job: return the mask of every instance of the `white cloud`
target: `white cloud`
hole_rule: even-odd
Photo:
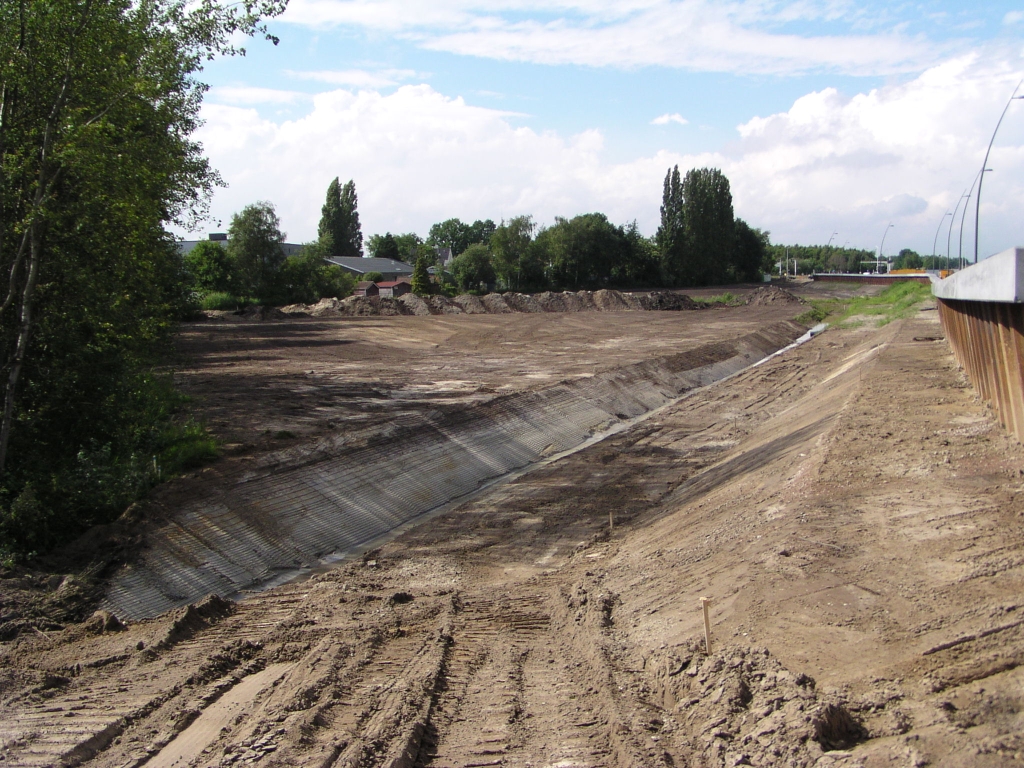
[[[209,96],[213,101],[223,104],[242,105],[267,104],[291,104],[311,98],[309,95],[301,92],[254,87],[217,86],[211,89]]]
[[[423,77],[413,70],[401,69],[391,69],[376,71],[356,69],[342,70],[298,71],[287,70],[285,74],[300,79],[314,81],[335,85],[369,89],[376,89],[394,86],[403,81]]]
[[[1006,13],[1003,19],[1003,24],[1007,26],[1020,23],[1024,20],[1024,11],[1011,11]]]
[[[636,219],[648,235],[657,228],[662,180],[668,167],[720,167],[731,180],[737,214],[782,242],[822,243],[837,229],[839,242],[874,249],[890,219],[897,225],[886,240],[886,250],[907,247],[930,252],[936,227],[976,174],[999,113],[1024,67],[1024,55],[992,52],[950,60],[912,80],[848,97],[830,88],[804,95],[785,112],[751,119],[738,127],[738,139],[720,152],[688,156],[654,146],[633,160],[609,162],[600,130],[590,130],[574,136],[516,126],[508,112],[477,107],[422,85],[401,87],[389,94],[340,90],[317,94],[307,115],[287,122],[264,119],[253,109],[209,103],[203,110],[207,123],[198,134],[214,164],[231,184],[214,202],[214,214],[224,220],[246,204],[263,198],[275,201],[291,241],[313,238],[326,185],[336,176],[355,179],[364,234],[413,230],[424,234],[432,223],[454,216],[467,219],[533,214],[539,222],[599,210],[620,224]],[[982,208],[981,254],[1024,242],[1020,213],[1024,200],[1024,100],[1011,105],[989,163],[996,171],[986,175]],[[965,232],[965,246],[973,248],[972,209]],[[652,131],[650,141],[664,141],[664,134]]]
[[[291,0],[283,20],[316,28],[345,25],[398,34],[428,49],[509,61],[615,67],[668,66],[703,71],[769,74],[789,74],[821,70],[863,75],[915,72],[936,61],[938,47],[922,39],[899,32],[897,24],[877,30],[861,12],[844,3],[814,2],[766,3],[759,0],[735,0],[721,3],[704,0],[635,0],[629,3],[606,0],[571,0],[549,3],[527,0],[440,0],[414,3],[408,0]],[[787,24],[825,21],[844,25],[847,31],[831,35],[809,35],[784,32]]]
[[[655,118],[651,122],[652,125],[667,125],[670,123],[676,123],[680,125],[687,125],[689,121],[677,113],[670,114],[666,113]]]

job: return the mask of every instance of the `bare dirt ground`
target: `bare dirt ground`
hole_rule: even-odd
[[[0,646],[0,752],[7,765],[194,766],[735,766],[740,765],[989,766],[1017,764],[1024,753],[1024,614],[1023,449],[1003,432],[954,366],[933,310],[884,326],[829,331],[793,351],[698,392],[629,430],[500,486],[403,534],[358,560],[233,604],[214,598],[157,619],[123,628],[110,616],[58,632],[33,632]],[[382,379],[397,389],[444,380],[464,347],[467,366],[453,380],[501,387],[503,376],[479,380],[499,358],[507,376],[547,370],[522,343],[522,332],[496,330],[511,352],[448,342],[458,325],[438,324],[437,347],[410,344],[416,363],[405,373],[380,352]],[[625,319],[607,347],[591,335],[580,354],[602,362],[602,348],[628,358],[647,337]],[[266,406],[286,429],[323,429],[270,399]],[[713,653],[704,656],[699,596],[712,598]],[[284,383],[306,364],[279,353],[267,366]],[[259,424],[238,430],[238,440],[260,440]],[[240,361],[225,343],[222,365]],[[716,322],[732,309],[698,313]],[[655,313],[622,313],[651,323]],[[571,343],[564,328],[551,343]],[[395,335],[381,330],[381,347]]]
[[[797,314],[801,308],[783,304],[755,308],[736,307],[680,312],[643,311],[529,314],[306,318],[254,323],[201,322],[184,325],[178,341],[180,360],[175,379],[185,393],[194,396],[214,433],[237,450],[271,446],[267,438],[288,439],[330,434],[410,411],[437,408],[460,408],[500,394],[532,389],[661,356],[682,352],[719,339],[736,337]]]

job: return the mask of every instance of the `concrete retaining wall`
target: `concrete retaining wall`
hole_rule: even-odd
[[[1020,440],[1024,442],[1024,303],[1024,248],[1015,248],[1000,253],[934,284],[933,291],[937,299],[942,324],[955,356],[982,397],[991,404],[1002,424]]]
[[[151,527],[139,560],[113,577],[103,607],[128,620],[150,617],[213,593],[224,596],[260,586],[296,569],[314,566],[335,553],[360,546],[428,511],[475,490],[486,483],[560,451],[572,449],[609,426],[659,408],[689,390],[717,381],[763,358],[797,338],[806,329],[786,321],[733,341],[725,342],[529,392],[499,398],[453,414],[436,414],[417,423],[396,424],[388,437],[355,447],[341,446],[255,469],[225,485],[223,481],[179,504],[161,524]]]

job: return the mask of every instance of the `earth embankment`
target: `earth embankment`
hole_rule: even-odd
[[[146,530],[145,548],[131,567],[121,570],[110,584],[102,607],[125,619],[149,618],[212,593],[227,596],[320,564],[324,558],[363,545],[422,514],[479,488],[485,483],[551,455],[577,447],[596,433],[662,406],[684,393],[732,374],[788,344],[807,329],[786,320],[744,336],[529,391],[495,397],[464,409],[393,417],[379,429],[355,439],[351,433],[270,454],[237,469],[237,475],[211,477],[191,490],[191,498],[179,494],[163,520]]]

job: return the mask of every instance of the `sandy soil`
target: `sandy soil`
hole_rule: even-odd
[[[5,764],[427,766],[1012,765],[1024,753],[1024,605],[1020,600],[1024,562],[1024,450],[1003,432],[954,366],[933,310],[887,326],[830,331],[778,358],[696,393],[629,430],[489,491],[352,562],[233,604],[215,598],[125,629],[109,616],[59,632],[32,633],[0,646],[0,736]],[[467,363],[485,373],[495,358],[510,371],[544,368],[508,331],[510,355],[447,342],[446,317],[387,319],[440,322],[437,347],[409,346],[419,356],[408,374],[381,364],[395,387],[437,380],[465,346]],[[711,597],[712,654],[703,652],[700,596]],[[629,341],[606,346],[593,336],[582,354],[633,354]],[[624,323],[616,339],[644,336]]]
[[[350,317],[330,319],[303,318],[256,323],[199,322],[185,325],[178,339],[179,363],[175,378],[183,391],[194,397],[215,435],[240,450],[268,446],[267,439],[284,431],[304,440],[414,410],[461,407],[501,394],[544,387],[552,383],[691,349],[724,338],[735,338],[798,313],[791,304],[755,308],[737,307],[685,312],[608,312],[435,316]]]

